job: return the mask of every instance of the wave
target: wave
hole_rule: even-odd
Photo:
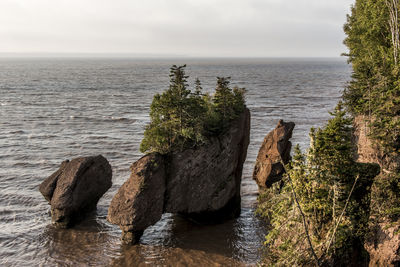
[[[71,120],[81,120],[91,122],[126,122],[133,123],[137,121],[138,120],[124,117],[108,116],[96,117],[92,117],[80,116],[70,115],[69,118]]]

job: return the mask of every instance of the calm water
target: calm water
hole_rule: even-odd
[[[262,223],[254,215],[258,187],[251,178],[252,168],[263,138],[277,123],[279,119],[294,121],[296,125],[293,141],[306,147],[308,140],[308,131],[311,126],[319,126],[329,118],[328,111],[333,109],[350,74],[350,69],[344,60],[265,59],[261,60],[134,60],[106,59],[0,59],[0,266],[46,266],[59,265],[82,266],[124,265],[139,266],[151,265],[166,266],[230,266],[255,264],[260,258],[260,248],[264,238]],[[252,115],[251,141],[244,169],[242,185],[242,213],[239,218],[220,225],[210,226],[198,226],[172,214],[165,214],[160,222],[146,230],[138,246],[122,246],[119,239],[121,233],[118,226],[109,224],[106,220],[107,209],[112,197],[129,175],[129,165],[141,157],[139,147],[144,127],[149,120],[148,113],[153,94],[167,88],[170,65],[188,63],[187,71],[191,83],[197,76],[207,91],[215,86],[216,76],[232,76],[232,84],[247,88],[247,103]],[[97,211],[74,229],[59,230],[50,225],[49,206],[38,191],[38,185],[57,168],[63,160],[75,157],[102,154],[109,160],[113,170],[113,186],[99,202]]]

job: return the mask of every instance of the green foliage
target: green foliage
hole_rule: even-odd
[[[275,264],[281,266],[294,266],[313,265],[315,262],[310,253],[310,248],[306,240],[306,233],[300,212],[294,200],[293,190],[295,191],[301,209],[306,217],[307,225],[313,247],[321,262],[341,264],[350,261],[353,251],[363,251],[363,241],[367,230],[369,213],[370,189],[374,176],[378,173],[376,165],[355,163],[352,156],[351,133],[351,119],[346,116],[340,102],[327,124],[324,128],[316,130],[312,129],[310,133],[311,139],[311,145],[307,155],[303,154],[298,146],[295,147],[293,159],[286,168],[287,173],[280,185],[276,185],[261,196],[259,200],[260,204],[257,213],[265,218],[269,222],[270,230],[265,240],[266,249],[265,264],[270,265]]]
[[[381,175],[381,177],[374,182],[372,189],[372,197],[371,210],[373,210],[376,218],[388,218],[393,221],[397,221],[400,217],[400,174],[395,172],[394,174],[384,175],[386,176]]]
[[[343,28],[347,36],[344,42],[349,49],[349,61],[352,65],[353,69],[352,79],[349,85],[344,92],[343,97],[348,108],[353,114],[362,114],[370,116],[371,135],[375,141],[389,153],[396,153],[400,152],[400,88],[399,48],[396,39],[392,34],[397,32],[397,37],[399,30],[399,18],[393,17],[394,21],[398,24],[391,26],[391,18],[390,13],[391,7],[398,11],[400,7],[397,0],[392,2],[396,5],[391,5],[392,1],[380,0],[356,0],[355,4],[352,8],[351,15],[347,17],[347,22]]]
[[[150,110],[150,123],[146,127],[140,147],[141,152],[157,152],[165,154],[175,151],[180,151],[184,149],[198,146],[206,143],[210,136],[217,135],[226,130],[232,120],[236,119],[245,110],[244,89],[235,87],[233,90],[229,87],[229,78],[217,78],[217,88],[215,94],[212,96],[202,93],[202,88],[200,80],[196,79],[194,93],[188,87],[187,80],[188,76],[184,73],[186,65],[179,66],[173,65],[170,70],[170,83],[169,88],[161,94],[156,94],[153,99]]]
[[[266,238],[266,251],[265,264],[270,265],[291,266],[314,265],[315,261],[311,258],[310,247],[306,241],[306,229],[308,229],[313,248],[323,265],[345,265],[349,263],[365,265],[366,261],[363,246],[364,240],[369,231],[368,227],[371,210],[374,218],[388,217],[396,221],[400,216],[400,174],[398,170],[389,174],[381,174],[379,179],[374,178],[381,171],[377,164],[358,163],[353,160],[351,137],[351,119],[346,117],[340,102],[331,119],[324,128],[316,130],[311,129],[311,146],[306,156],[296,147],[293,159],[287,167],[287,174],[280,184],[260,196],[258,214],[266,218],[270,224],[270,230]],[[349,48],[348,59],[353,68],[352,79],[343,93],[344,104],[353,116],[364,115],[369,118],[370,136],[382,151],[384,157],[396,157],[400,151],[400,71],[399,63],[400,45],[399,0],[356,0],[344,28],[347,37],[343,43]],[[307,223],[303,225],[300,209],[305,214]],[[295,204],[293,189],[300,207]]]
[[[344,28],[347,37],[344,42],[349,49],[348,57],[353,69],[352,80],[344,92],[343,98],[348,109],[355,115],[366,115],[369,121],[370,135],[376,146],[383,153],[382,157],[389,158],[397,158],[400,151],[400,90],[399,41],[399,20],[400,8],[398,0],[356,0],[355,4]],[[372,208],[375,218],[389,217],[395,219],[400,213],[396,207],[400,205],[399,176],[400,169],[396,169],[392,174],[381,174],[374,184],[372,192]]]

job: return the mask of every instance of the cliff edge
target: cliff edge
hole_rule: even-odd
[[[379,211],[385,209],[387,204],[383,203],[384,202],[389,202],[391,198],[387,193],[381,191],[387,191],[383,185],[391,183],[391,177],[399,173],[400,165],[400,154],[386,154],[383,149],[373,142],[369,136],[370,130],[367,116],[359,115],[354,118],[354,143],[356,147],[355,157],[358,162],[371,162],[379,164],[381,168],[381,174],[375,178],[371,190],[371,216],[369,220],[370,224],[368,237],[364,245],[370,256],[369,266],[400,266],[400,222],[399,218],[389,218],[391,214],[386,214]],[[393,205],[393,203],[389,203],[392,208],[397,209]],[[382,203],[382,196],[386,199]]]

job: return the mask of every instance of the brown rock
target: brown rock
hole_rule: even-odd
[[[110,164],[102,155],[97,156],[76,158],[70,161],[64,161],[59,169],[44,181],[40,184],[39,190],[51,206],[51,210],[52,220],[55,225],[61,227],[69,227],[74,222],[82,218],[84,214],[96,208],[97,203],[101,196],[112,186],[112,172]]]
[[[65,160],[67,161],[62,162],[60,168],[54,173],[39,185],[39,190],[41,193],[50,204],[55,189],[57,185],[57,182],[59,178],[63,173],[65,169],[69,162],[69,160]]]
[[[290,161],[291,142],[288,140],[292,137],[292,133],[295,126],[294,122],[285,122],[281,119],[276,127],[276,128],[265,137],[263,143],[260,148],[253,173],[253,180],[254,178],[260,187],[270,187],[272,184],[281,180],[284,173],[284,167],[281,162],[286,164]]]
[[[223,135],[218,138],[215,137],[211,139],[209,144],[195,149],[190,149],[172,155],[169,162],[165,208],[165,212],[178,213],[186,215],[200,221],[207,221],[210,219],[218,220],[237,216],[240,212],[240,186],[242,173],[242,169],[247,153],[247,148],[249,143],[250,121],[250,113],[247,108],[244,113],[235,121],[232,124],[231,128]]]
[[[377,224],[374,228],[372,234],[365,244],[365,247],[369,254],[370,258],[369,266],[400,266],[400,221],[394,222],[396,223],[385,222]]]
[[[379,164],[381,168],[384,173],[389,173],[400,170],[400,157],[399,153],[394,154],[390,154],[384,153],[383,149],[381,148],[371,140],[369,136],[370,132],[369,123],[368,117],[363,115],[359,115],[354,118],[353,127],[354,128],[353,141],[357,148],[356,155],[356,159],[358,162],[369,163],[373,162]]]
[[[155,153],[144,156],[131,166],[132,175],[123,185],[113,199],[108,212],[108,219],[111,223],[118,224],[123,231],[122,240],[127,243],[137,243],[145,228],[155,223],[160,219],[163,212],[178,213],[201,222],[214,222],[240,215],[240,187],[243,164],[246,158],[249,141],[250,123],[250,113],[247,108],[244,113],[236,120],[232,122],[230,129],[221,136],[212,138],[208,144],[204,146],[165,156]]]
[[[370,221],[376,221],[375,225],[369,229],[368,237],[364,244],[365,249],[367,250],[370,256],[369,266],[400,266],[400,221],[394,222],[390,222],[384,217],[378,215],[370,216]],[[370,131],[368,116],[359,115],[354,118],[353,126],[354,130],[353,135],[353,142],[356,146],[355,157],[358,162],[372,162],[380,165],[381,174],[374,178],[374,183],[378,185],[393,174],[398,172],[400,168],[400,157],[399,153],[395,153],[389,154],[384,152],[384,150],[369,137]],[[382,204],[372,195],[371,202],[378,206]],[[382,190],[377,188],[371,190]]]
[[[144,230],[149,226],[154,224],[160,219],[163,212],[165,187],[166,180],[163,156],[157,153],[153,153],[145,156],[131,165],[131,176],[121,187],[117,193],[113,198],[109,208],[107,218],[109,222],[119,225],[123,233],[122,240],[127,243],[137,243]]]

